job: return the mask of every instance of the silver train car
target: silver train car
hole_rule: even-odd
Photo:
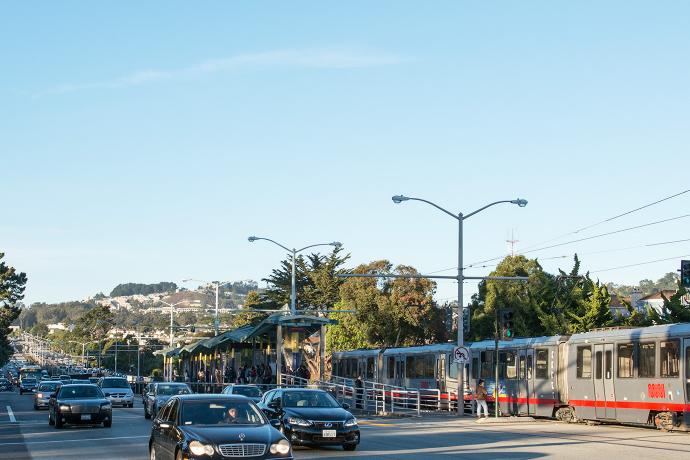
[[[334,352],[332,356],[332,374],[339,377],[354,379],[361,375],[363,380],[398,387],[426,389],[437,389],[442,392],[455,392],[457,388],[457,366],[452,363],[453,344],[436,344],[423,346],[373,349],[364,349],[338,352]]]
[[[499,342],[498,363],[499,367],[498,402],[501,412],[505,414],[552,417],[568,422],[583,421],[593,423],[626,423],[656,426],[661,429],[690,431],[690,324],[683,323],[642,328],[600,330],[566,336],[530,338]],[[469,383],[474,387],[480,378],[486,380],[490,394],[495,387],[494,366],[494,341],[484,341],[471,344],[472,363]]]

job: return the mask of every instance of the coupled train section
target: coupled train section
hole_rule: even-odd
[[[561,336],[522,338],[500,342],[497,357],[494,339],[470,343],[471,359],[463,368],[464,400],[469,403],[479,379],[486,381],[490,405],[494,402],[496,391],[495,365],[498,359],[498,405],[502,415],[524,415],[553,418],[566,422],[619,423],[654,426],[663,430],[690,431],[690,322],[641,328],[608,329]],[[455,401],[458,387],[458,366],[452,362],[453,344],[439,344],[423,346],[337,352],[333,354],[333,375],[353,379],[361,375],[364,381],[411,389],[437,389],[447,401]]]

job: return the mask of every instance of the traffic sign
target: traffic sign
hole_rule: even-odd
[[[467,363],[470,359],[470,352],[468,348],[464,346],[459,346],[454,348],[453,352],[454,362],[462,364]]]

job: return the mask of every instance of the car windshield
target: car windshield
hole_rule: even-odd
[[[232,393],[248,397],[261,397],[262,393],[258,388],[254,387],[247,387],[237,386],[232,388]]]
[[[128,382],[124,379],[104,379],[101,386],[103,388],[129,388],[129,386]]]
[[[209,400],[203,401],[190,400],[184,402],[182,407],[181,420],[181,425],[231,425],[235,424],[246,425],[262,425],[268,423],[260,410],[258,410],[254,404],[248,401]]]
[[[25,378],[21,381],[24,383],[29,384],[34,384],[36,383],[36,379],[32,378]]]
[[[191,393],[186,385],[171,385],[159,384],[156,391],[158,395],[167,396],[187,394]]]
[[[336,400],[326,392],[314,391],[288,391],[283,394],[283,399],[282,403],[284,407],[301,407],[324,408],[333,408],[340,407]]]
[[[55,391],[60,385],[57,383],[43,383],[39,385],[38,390],[43,391]]]
[[[94,398],[102,398],[104,397],[102,393],[99,388],[94,385],[76,385],[72,386],[65,386],[61,388],[58,398],[61,399],[71,399]]]

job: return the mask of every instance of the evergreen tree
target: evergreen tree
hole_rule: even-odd
[[[26,274],[22,272],[16,272],[15,268],[7,265],[2,260],[4,257],[4,253],[0,252],[0,366],[3,366],[8,360],[12,353],[12,349],[9,343],[8,338],[10,326],[19,315],[21,310],[21,304],[18,303],[23,299],[27,280]]]

